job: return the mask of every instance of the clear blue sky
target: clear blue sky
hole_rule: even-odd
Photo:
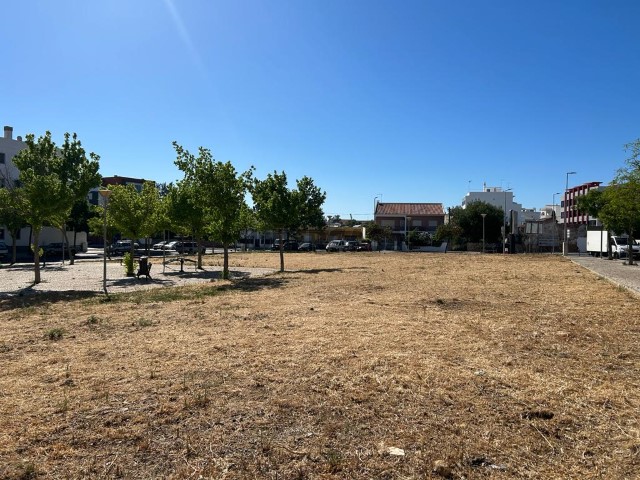
[[[349,0],[21,0],[2,3],[0,102],[0,124],[14,126],[14,136],[51,131],[60,144],[66,131],[77,132],[86,149],[101,154],[101,173],[173,182],[182,176],[174,165],[173,139],[194,152],[199,145],[211,149],[216,160],[230,161],[241,171],[254,164],[258,178],[283,169],[291,181],[308,174],[327,194],[325,213],[360,219],[371,218],[375,195],[388,202],[442,202],[445,207],[459,205],[467,190],[480,190],[482,185],[510,187],[524,207],[539,208],[552,201],[552,193],[563,191],[566,171],[576,171],[569,184],[610,180],[626,157],[623,145],[640,137],[640,0],[421,0],[417,1]]]

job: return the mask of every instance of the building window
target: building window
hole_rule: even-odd
[[[394,228],[395,226],[395,220],[390,220],[384,219],[382,220],[381,221],[381,226],[384,227],[389,227]]]
[[[5,153],[0,153],[0,164],[5,164],[6,159],[5,158]]]

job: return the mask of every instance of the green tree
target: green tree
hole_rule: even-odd
[[[67,204],[67,186],[64,179],[59,174],[63,170],[62,159],[57,153],[55,144],[51,137],[51,133],[47,131],[44,136],[39,137],[36,141],[34,134],[27,134],[25,140],[27,147],[19,152],[12,160],[20,172],[19,179],[24,196],[25,206],[25,220],[31,225],[33,234],[32,239],[33,243],[32,247],[34,258],[34,283],[40,283],[41,279],[40,270],[40,234],[43,226],[49,222],[54,223]]]
[[[241,232],[240,214],[245,202],[245,196],[252,176],[253,168],[243,173],[238,173],[233,165],[229,162],[214,161],[211,151],[203,147],[199,147],[198,157],[192,154],[174,141],[173,145],[177,156],[175,163],[184,174],[184,181],[188,184],[193,186],[197,201],[201,202],[207,216],[208,224],[208,230],[213,239],[223,243],[223,278],[229,278],[229,265],[228,254],[229,246],[236,242]]]
[[[27,206],[23,190],[15,185],[15,183],[6,178],[4,188],[0,188],[0,225],[4,225],[12,239],[12,247],[11,264],[16,263],[17,247],[17,237],[21,228],[27,226],[27,222],[25,216]]]
[[[582,198],[578,200],[578,208],[586,211],[591,215],[599,218],[607,230],[619,233],[627,233],[629,237],[629,252],[631,252],[636,232],[640,231],[640,138],[633,142],[625,145],[625,150],[631,154],[626,161],[626,166],[618,170],[617,174],[609,186],[601,190],[592,190]],[[634,264],[633,255],[629,254],[628,265]],[[611,253],[609,248],[609,257]]]
[[[157,231],[162,221],[162,208],[159,193],[153,182],[145,182],[139,193],[133,185],[116,185],[112,187],[109,199],[108,210],[109,219],[122,234],[132,240],[130,254],[134,257],[134,242],[139,238],[147,238]],[[128,271],[127,275],[132,275],[134,271]]]
[[[279,173],[275,172],[267,175],[266,179],[254,181],[251,192],[256,213],[260,222],[268,229],[280,232],[280,271],[284,272],[284,240],[291,234],[295,234],[301,227],[321,227],[324,223],[324,214],[321,207],[326,197],[326,193],[322,192],[308,176],[297,181],[297,189],[289,190],[285,172]]]
[[[75,241],[76,222],[85,223],[86,218],[79,218],[78,215],[88,214],[88,209],[77,205],[82,202],[87,207],[86,197],[91,188],[99,186],[101,182],[101,176],[99,172],[99,155],[91,152],[88,157],[76,133],[71,134],[65,133],[63,146],[58,153],[61,161],[56,164],[59,168],[58,174],[61,180],[64,191],[61,207],[54,222],[62,228],[63,244],[67,243],[70,264],[74,263],[71,247],[67,241],[66,230],[67,224],[74,229],[74,245]],[[72,213],[76,215],[72,219]]]
[[[258,228],[258,221],[254,210],[245,203],[240,211],[239,222],[242,233],[243,242],[245,251],[247,250],[247,246],[248,234],[250,230],[255,232]]]
[[[484,220],[485,232],[485,240],[488,242],[497,242],[500,237],[501,231],[503,224],[503,210],[488,203],[481,201],[474,201],[467,204],[465,208],[456,209],[456,216],[453,217],[453,221],[462,229],[462,234],[469,242],[478,242],[482,241],[483,235],[483,221],[482,214],[487,214]]]
[[[366,238],[377,243],[378,249],[381,249],[383,243],[392,236],[392,228],[388,226],[383,227],[372,221],[365,223],[365,230]]]
[[[184,180],[178,182],[174,185],[168,186],[164,200],[166,215],[168,219],[170,229],[175,231],[183,235],[193,236],[200,247],[207,232],[208,221],[207,216],[207,212],[203,204],[199,199],[197,189],[193,183]],[[197,268],[202,269],[202,256],[201,249],[198,247],[197,262]]]

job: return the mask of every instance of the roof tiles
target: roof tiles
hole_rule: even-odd
[[[378,203],[376,209],[376,215],[381,216],[388,215],[392,215],[396,216],[400,215],[419,216],[444,215],[445,214],[442,203]]]

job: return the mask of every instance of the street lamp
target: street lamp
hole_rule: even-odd
[[[376,194],[378,195],[374,197],[374,202],[373,217],[374,222],[375,220],[375,216],[377,205],[377,200],[382,197],[382,194]]]
[[[483,213],[481,214],[482,218],[482,224],[483,230],[482,228],[483,233],[482,248],[482,252],[484,255],[485,251],[485,218],[487,214],[485,213]]]
[[[564,198],[565,196],[564,205],[564,228],[563,251],[563,256],[566,256],[568,252],[567,225],[568,215],[568,200],[567,196],[568,186],[568,181],[569,175],[575,174],[578,172],[572,171],[566,173],[566,180],[565,191]]]
[[[512,189],[513,188],[509,188],[505,190],[504,191],[504,201],[503,222],[503,254],[506,254],[506,233],[507,235],[506,226],[506,214],[507,216],[506,210],[507,192],[511,191]]]
[[[557,223],[556,219],[555,202],[555,196],[560,194],[560,192],[557,192],[553,194],[552,210],[552,218],[554,221],[554,236],[552,244],[552,253],[555,253],[555,244],[557,240]]]
[[[104,292],[108,297],[107,284],[107,214],[108,202],[111,191],[107,189],[102,189],[98,191],[100,195],[104,200],[103,215],[103,240],[104,244],[103,257],[103,286]]]

